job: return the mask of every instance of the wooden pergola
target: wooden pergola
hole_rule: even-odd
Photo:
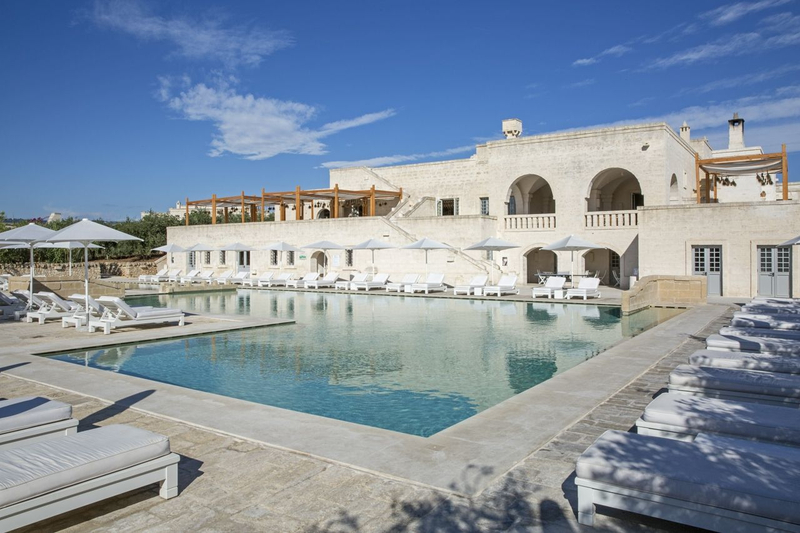
[[[757,154],[704,159],[699,159],[699,154],[695,154],[696,164],[696,196],[697,204],[717,202],[717,184],[719,176],[753,175],[763,171],[782,174],[782,200],[788,200],[788,163],[786,145],[783,143],[781,152],[766,154]],[[704,174],[705,195],[701,190],[701,169]]]
[[[360,202],[365,216],[375,216],[377,201],[402,199],[403,194],[402,187],[397,191],[382,190],[376,189],[374,185],[368,190],[341,190],[337,183],[333,188],[304,190],[298,185],[294,191],[274,192],[267,192],[262,187],[261,196],[246,195],[243,190],[240,195],[234,196],[219,197],[215,194],[209,199],[186,201],[186,225],[189,225],[190,207],[202,207],[211,210],[212,224],[217,224],[218,211],[222,209],[224,223],[228,223],[230,208],[241,209],[241,222],[246,223],[245,213],[249,210],[250,222],[265,221],[267,209],[274,208],[281,222],[286,220],[286,207],[293,205],[296,215],[296,220],[303,220],[305,204],[311,202],[310,219],[314,219],[314,203],[327,202],[330,207],[330,218],[341,218],[341,203],[348,201]]]

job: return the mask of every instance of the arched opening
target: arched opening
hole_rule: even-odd
[[[602,211],[632,210],[644,205],[644,199],[638,179],[630,172],[621,168],[609,168],[597,174],[591,183],[587,208],[589,212]]]
[[[323,273],[325,265],[325,253],[321,251],[315,251],[311,256],[311,266],[310,270],[313,272]]]
[[[329,219],[330,217],[330,212],[327,208],[323,208],[318,212],[317,217],[319,219]]]
[[[544,214],[555,213],[555,202],[550,184],[543,178],[537,175],[529,174],[519,178],[510,186],[507,197],[507,203],[508,207],[507,214],[511,215],[516,214]]]
[[[675,174],[672,174],[670,182],[669,195],[669,199],[670,203],[678,203],[680,200],[680,194],[677,177]]]
[[[531,284],[539,283],[539,275],[546,273],[552,274],[558,272],[558,260],[557,256],[554,252],[547,250],[543,250],[540,248],[534,248],[526,253],[524,257],[527,265],[526,278],[526,283]]]

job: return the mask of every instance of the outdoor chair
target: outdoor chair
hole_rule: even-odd
[[[782,355],[729,351],[724,351],[703,349],[695,351],[689,358],[689,364],[702,367],[714,367],[734,369],[754,370],[790,374],[800,374],[800,358],[792,355]]]
[[[532,296],[534,299],[540,296],[544,296],[548,298],[554,298],[554,291],[558,290],[562,290],[566,282],[566,278],[561,276],[552,276],[548,278],[544,287],[534,287],[532,290]]]
[[[276,277],[271,279],[265,282],[259,282],[259,286],[263,287],[264,286],[270,287],[277,286],[286,286],[288,281],[291,281],[294,275],[293,273],[281,273]]]
[[[411,285],[411,293],[419,292],[423,292],[428,295],[431,292],[442,292],[446,290],[444,283],[443,285],[444,274],[435,273],[427,274],[426,280],[421,283],[415,283]]]
[[[719,333],[724,336],[740,336],[751,337],[774,338],[792,340],[800,342],[800,331],[796,330],[784,329],[758,328],[738,327],[728,327],[720,328]]]
[[[138,276],[138,281],[145,283],[149,283],[158,282],[161,277],[167,275],[168,271],[168,267],[164,267],[154,275],[142,275]]]
[[[621,277],[619,272],[615,270],[611,270],[614,282],[614,287],[620,287],[621,285]]]
[[[468,284],[464,285],[458,285],[454,286],[453,293],[455,295],[462,293],[466,295],[470,295],[474,292],[476,288],[481,288],[485,287],[488,280],[488,275],[479,275],[473,277]]]
[[[242,271],[231,277],[228,281],[232,284],[239,285],[243,285],[245,280],[249,279],[250,275],[249,271]],[[222,283],[225,284],[227,283]]]
[[[219,276],[215,277],[213,281],[217,283],[218,284],[223,284],[221,285],[227,284],[227,282],[234,274],[233,270],[227,270],[224,272]]]
[[[182,269],[173,269],[168,273],[167,278],[165,281],[167,281],[171,283],[178,282],[181,276]]]
[[[537,270],[537,278],[538,282],[541,286],[545,284],[548,277],[548,274]]]
[[[201,271],[199,270],[191,270],[187,275],[179,277],[179,283],[182,284],[191,283],[196,280],[199,275]]]
[[[800,330],[800,314],[781,314],[777,313],[771,314],[767,313],[759,314],[738,311],[733,314],[731,322],[732,326],[739,328],[769,329],[782,330]]]
[[[717,398],[786,406],[796,408],[800,407],[800,375],[774,373],[761,371],[712,367],[699,367],[683,364],[676,367],[669,376],[669,391],[678,393]]]
[[[794,340],[771,337],[729,335],[713,334],[706,338],[706,347],[713,350],[736,351],[761,353],[785,355],[800,355],[800,343]]]
[[[293,279],[286,280],[286,287],[296,288],[305,287],[306,282],[313,281],[317,280],[320,276],[320,274],[315,272],[304,274],[303,278],[297,280]]]
[[[410,286],[417,282],[420,276],[417,274],[406,274],[400,282],[388,282],[386,285],[386,292],[395,291],[399,293],[403,291],[406,286]]]
[[[78,420],[72,418],[72,406],[68,404],[41,397],[21,397],[0,401],[0,450],[7,449],[73,434],[77,432]]]
[[[40,325],[45,323],[46,319],[59,318],[72,315],[79,307],[76,303],[62,299],[54,293],[50,292],[40,292],[35,295],[44,303],[39,309],[29,312],[26,317],[26,321],[30,323],[36,318]]]
[[[389,275],[384,273],[380,273],[375,275],[371,281],[355,281],[351,282],[350,287],[351,290],[362,290],[369,291],[373,289],[385,288]]]
[[[178,454],[170,453],[169,438],[132,426],[110,425],[66,436],[0,451],[0,478],[3,482],[0,492],[0,530],[7,531],[23,527],[103,500],[157,483],[161,486],[158,494],[165,499],[178,495]]]
[[[506,294],[517,294],[520,292],[516,287],[517,276],[507,274],[502,276],[497,285],[487,286],[483,289],[483,295],[490,295],[495,294],[499,297]]]
[[[97,322],[90,321],[88,331],[92,332],[98,327],[102,327],[105,335],[110,334],[110,330],[114,328],[177,322],[179,326],[184,326],[185,314],[180,309],[143,307],[131,307],[121,299],[117,297],[103,296],[96,301],[105,307],[104,313]]]
[[[66,328],[73,324],[77,329],[77,327],[86,325],[87,315],[87,306],[89,311],[89,317],[90,321],[99,321],[106,309],[90,296],[87,297],[83,294],[74,294],[70,296],[70,300],[78,305],[70,316],[62,317],[62,328]]]
[[[337,280],[338,280],[339,274],[338,272],[330,272],[321,279],[309,281],[305,282],[304,287],[307,289],[317,289],[329,287],[333,287]]]
[[[365,282],[369,276],[369,273],[357,273],[351,279],[347,280],[339,280],[334,284],[334,288],[338,290],[346,290],[350,289],[351,283],[358,282]]]
[[[251,287],[256,286],[262,286],[262,283],[266,283],[274,277],[274,272],[267,272],[255,278],[251,276],[243,281],[242,285]]]
[[[600,279],[593,277],[588,277],[580,280],[578,287],[568,289],[566,295],[566,299],[577,298],[583,298],[584,301],[588,298],[600,298],[601,294],[598,290]]]

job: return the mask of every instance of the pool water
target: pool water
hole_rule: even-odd
[[[60,360],[311,414],[427,437],[451,426],[571,368],[615,344],[677,314],[680,310],[652,309],[622,318],[618,308],[600,306],[345,294],[241,290],[236,293],[222,292],[128,299],[132,305],[179,307],[186,311],[219,314],[240,314],[296,320],[296,324],[269,327],[48,356]]]

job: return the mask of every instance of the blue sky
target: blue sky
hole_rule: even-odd
[[[502,118],[522,118],[525,135],[630,122],[666,121],[676,128],[687,119],[695,136],[707,136],[718,149],[727,145],[727,119],[736,110],[746,119],[746,141],[774,152],[787,142],[795,181],[800,175],[800,6],[798,0],[710,1],[613,3],[599,2],[298,2],[110,1],[52,2],[3,2],[0,8],[0,118],[0,182],[19,194],[3,194],[0,210],[17,217],[45,216],[51,211],[116,220],[149,209],[162,210],[181,199],[289,189],[327,186],[329,168],[353,163],[379,165],[470,156],[476,143],[498,138]]]

